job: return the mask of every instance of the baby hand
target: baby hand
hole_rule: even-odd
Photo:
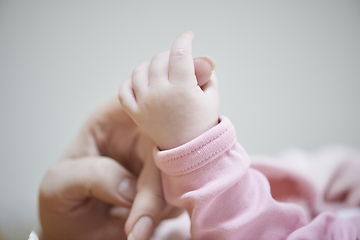
[[[165,150],[177,147],[195,138],[213,127],[218,123],[219,107],[219,98],[217,82],[214,72],[207,83],[200,87],[198,84],[194,68],[194,61],[192,55],[192,44],[194,37],[193,32],[186,32],[178,35],[174,42],[170,52],[162,52],[155,55],[150,62],[144,63],[137,67],[133,72],[131,77],[124,82],[119,91],[119,99],[125,110],[139,127],[149,135],[153,139],[160,149]]]

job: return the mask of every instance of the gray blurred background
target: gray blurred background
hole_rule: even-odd
[[[38,226],[37,213],[37,193],[38,185],[46,169],[56,161],[74,136],[92,109],[105,100],[116,94],[121,83],[139,63],[149,59],[157,52],[169,49],[177,34],[190,29],[195,33],[194,56],[211,55],[217,62],[217,73],[220,84],[221,104],[221,114],[228,116],[236,126],[238,139],[250,153],[274,154],[286,148],[297,147],[310,151],[327,144],[341,144],[360,149],[360,1],[214,1],[12,1],[0,0],[0,193],[0,226],[6,239],[25,239],[31,230]]]

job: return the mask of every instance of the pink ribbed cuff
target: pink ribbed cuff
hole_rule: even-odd
[[[154,158],[157,165],[165,174],[174,176],[181,175],[197,170],[222,154],[236,143],[236,131],[228,118],[221,116],[220,119],[220,123],[200,136],[185,144],[173,149],[161,151],[157,148],[154,149]]]

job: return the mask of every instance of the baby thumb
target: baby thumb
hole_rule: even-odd
[[[209,80],[212,74],[212,72],[215,68],[215,62],[211,57],[205,56],[203,57],[195,58],[194,61],[195,76],[196,76],[198,83],[199,86],[201,87],[206,84]]]

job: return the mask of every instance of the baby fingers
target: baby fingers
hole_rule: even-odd
[[[150,62],[145,62],[141,64],[133,70],[131,78],[133,90],[137,99],[142,95],[144,94],[149,83],[149,68]]]
[[[166,81],[168,81],[169,73],[168,75],[169,59],[170,53],[171,52],[167,51],[165,52],[161,52],[153,56],[150,63],[149,70],[149,85],[156,84]]]
[[[194,71],[194,63],[192,55],[192,45],[194,38],[194,34],[191,32],[185,32],[178,35],[173,44],[170,52],[169,67],[169,78],[170,82],[177,84],[186,83],[192,83],[197,84]]]
[[[135,93],[133,89],[131,78],[127,78],[122,84],[119,90],[118,97],[120,102],[124,109],[127,113],[131,112],[135,112],[137,108],[137,105]]]

